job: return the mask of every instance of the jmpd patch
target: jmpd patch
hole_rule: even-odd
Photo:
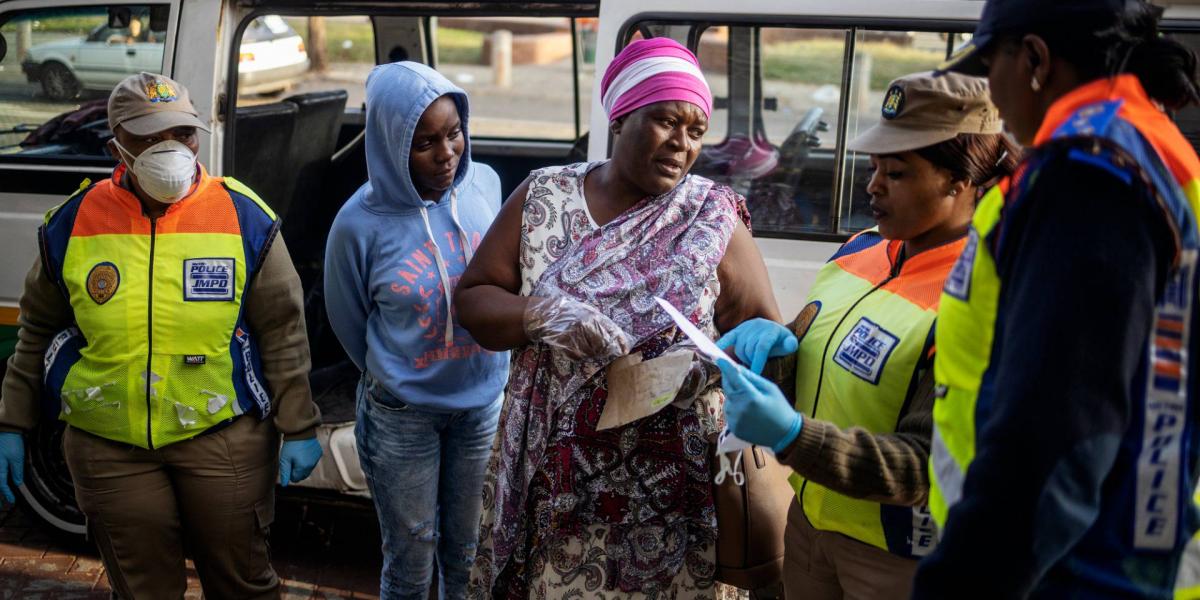
[[[873,384],[878,384],[887,360],[899,341],[897,337],[864,316],[856,324],[840,344],[834,356],[834,362],[856,376]]]
[[[234,290],[236,262],[234,258],[196,258],[184,260],[184,301],[234,301]]]

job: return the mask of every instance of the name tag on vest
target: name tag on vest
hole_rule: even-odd
[[[899,342],[899,338],[863,316],[843,340],[834,356],[834,362],[856,376],[873,384],[878,384],[887,360]]]
[[[236,261],[232,258],[198,258],[184,260],[184,301],[234,301],[234,290]]]

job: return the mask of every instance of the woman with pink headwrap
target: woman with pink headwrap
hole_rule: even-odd
[[[754,316],[780,319],[763,261],[750,234],[743,198],[728,188],[688,173],[700,151],[713,101],[694,54],[670,39],[647,39],[632,42],[609,64],[600,86],[613,140],[611,160],[537,170],[510,196],[462,278],[455,298],[461,322],[483,347],[515,350],[510,380],[485,482],[483,517],[470,594],[479,598],[714,598],[716,522],[711,483],[712,439],[723,419],[715,369],[699,359],[653,297],[665,298],[712,336]],[[608,404],[632,403],[640,390],[619,387],[610,397],[609,374],[613,362],[636,373],[671,373],[684,382],[673,394],[658,398],[659,412],[601,429],[600,421]]]

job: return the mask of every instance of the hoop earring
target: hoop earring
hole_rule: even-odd
[[[1031,81],[1031,88],[1033,92],[1040,92],[1041,87],[1041,83],[1040,83],[1035,76]]]

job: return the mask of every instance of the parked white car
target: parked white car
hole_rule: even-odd
[[[263,94],[283,91],[307,72],[310,64],[302,38],[283,18],[277,15],[267,15],[256,19],[248,26],[243,36],[239,54],[238,79],[238,94]]]
[[[127,75],[143,71],[156,72],[162,65],[166,32],[153,30],[141,20],[134,19],[129,27],[117,29],[104,25],[98,26],[84,38],[70,38],[32,46],[21,68],[30,83],[39,83],[47,97],[57,100],[74,99],[82,90],[109,91]],[[268,15],[254,20],[247,28],[239,54],[239,94],[262,94],[284,91],[305,74],[310,65],[303,41],[299,34],[277,15]]]

